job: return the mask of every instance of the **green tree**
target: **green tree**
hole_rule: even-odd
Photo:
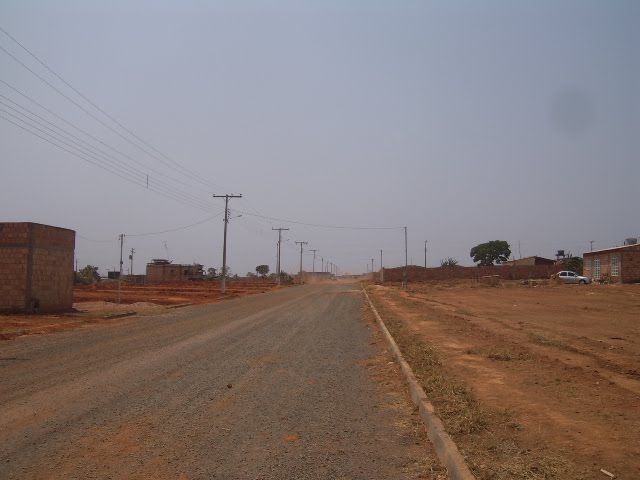
[[[217,275],[217,271],[216,268],[212,267],[211,267],[207,269],[206,279],[212,280],[215,279]]]
[[[447,258],[441,260],[440,265],[442,267],[453,267],[458,266],[459,261],[451,257],[447,257]]]
[[[471,249],[470,254],[474,262],[478,263],[478,266],[491,266],[495,263],[501,263],[507,261],[511,253],[510,247],[507,241],[500,240],[495,240],[477,245]]]
[[[100,276],[98,272],[98,267],[93,266],[91,265],[87,265],[79,271],[76,275],[79,282],[86,284],[91,284],[96,283],[100,281]]]
[[[267,265],[258,265],[255,270],[260,276],[265,277],[269,272],[269,266]]]
[[[567,261],[567,268],[572,271],[580,275],[584,274],[583,273],[583,259],[580,257],[575,257],[571,256]]]

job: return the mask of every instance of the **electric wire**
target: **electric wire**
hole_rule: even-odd
[[[79,96],[130,135],[159,155],[166,159],[170,164],[159,158],[129,139],[101,120],[50,83],[40,75],[0,45],[0,49],[15,61],[37,77],[47,85],[101,124],[151,157],[162,163],[185,176],[189,177],[207,187],[210,185],[205,182],[196,174],[161,152],[131,131],[93,102],[69,83],[32,52],[0,26],[0,30],[8,37],[51,73]],[[208,182],[214,185],[214,182]]]
[[[92,158],[111,164],[114,161],[120,164],[120,169],[127,170],[130,175],[139,175],[144,179],[146,178],[145,173],[135,167],[130,166],[117,158],[95,147],[84,141],[75,135],[49,122],[45,119],[41,119],[69,136],[62,135],[43,124],[40,121],[33,119],[0,100],[0,105],[7,107],[27,119],[54,134],[56,139],[60,141],[59,136],[75,145],[77,149],[87,150],[92,154]],[[157,184],[162,191],[169,193],[184,199],[190,202],[196,203],[203,207],[209,207],[209,205],[197,198],[176,189],[172,190],[173,187],[159,180],[151,178],[151,184]],[[0,108],[0,110],[24,123],[24,120]],[[38,118],[43,118],[41,117],[25,108],[26,111]],[[77,142],[81,142],[89,146],[82,145]],[[95,158],[93,155],[100,157],[100,159]],[[37,129],[44,133],[43,130]],[[33,125],[29,125],[35,128]]]
[[[396,226],[398,227],[383,227],[361,226],[345,226],[321,224],[317,224],[273,217],[264,215],[260,215],[245,211],[230,208],[230,210],[249,216],[257,217],[279,222],[301,225],[310,227],[334,229],[357,230],[393,230],[404,229],[404,227]]]
[[[156,235],[161,234],[173,232],[188,229],[200,225],[206,222],[214,219],[219,217],[223,215],[223,211],[217,214],[206,218],[202,220],[192,224],[184,226],[166,230],[155,232],[142,233],[136,234],[126,234],[126,236],[131,237],[136,237]]]
[[[23,121],[24,124],[52,138],[57,141],[51,140],[0,114],[0,118],[27,132],[34,136],[51,144],[64,151],[73,155],[82,160],[119,177],[128,182],[144,188],[146,184],[138,181],[133,178],[126,176],[129,172],[122,173],[122,169],[118,169],[112,166],[115,171],[108,167],[92,156],[83,152],[78,153],[55,142],[56,141],[68,146],[64,141],[59,140],[43,131]],[[184,204],[186,202],[175,197],[170,193],[155,190],[150,188],[154,193]],[[189,205],[189,206],[210,212],[212,210],[204,208],[199,205]]]
[[[54,133],[53,135],[15,115],[1,108],[0,111],[4,113],[47,136],[77,151],[82,154],[87,156],[103,164],[106,163],[113,168],[124,174],[135,175],[135,172],[132,172],[128,166],[123,167],[106,162],[102,159],[95,156],[94,154],[85,152],[80,149],[81,145],[74,141],[64,137],[60,138],[61,136],[51,129],[45,126],[42,127]],[[188,202],[191,207],[197,205],[202,208],[206,208],[209,206],[202,204],[198,204],[197,202],[193,202],[188,198],[170,191],[162,185],[159,185],[155,188],[169,195],[176,200],[182,199],[183,201]]]

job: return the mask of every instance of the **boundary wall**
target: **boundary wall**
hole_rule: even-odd
[[[553,274],[566,269],[566,265],[546,265],[516,266],[502,265],[486,267],[464,267],[460,266],[452,267],[442,267],[426,268],[418,266],[408,266],[407,270],[409,282],[463,279],[478,279],[485,276],[497,276],[504,280],[521,280],[549,278]],[[384,268],[384,282],[403,282],[404,267]],[[374,281],[378,282],[380,277],[379,272],[374,272]]]

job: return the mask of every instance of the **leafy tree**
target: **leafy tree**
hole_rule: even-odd
[[[263,277],[265,277],[269,272],[269,266],[267,265],[258,265],[255,270],[256,270],[257,273]]]
[[[211,267],[207,269],[206,279],[212,280],[215,279],[217,275],[217,271],[216,268],[212,267]]]
[[[246,277],[249,278],[254,278],[258,276],[255,273],[251,272],[247,272]]]
[[[441,268],[442,267],[453,267],[458,266],[459,261],[451,257],[447,257],[446,259],[442,259],[440,263]]]
[[[567,268],[572,271],[580,275],[584,274],[583,273],[583,259],[580,257],[574,257],[572,256],[568,259],[567,264]]]
[[[93,266],[91,265],[87,265],[78,272],[76,276],[79,282],[86,284],[92,284],[100,281],[100,276],[98,272],[98,267]]]
[[[470,254],[474,262],[478,263],[478,266],[491,266],[495,263],[501,263],[507,261],[511,253],[510,247],[507,241],[500,240],[495,240],[477,245],[471,249]]]

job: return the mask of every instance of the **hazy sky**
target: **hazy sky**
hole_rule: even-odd
[[[283,270],[298,270],[300,240],[317,250],[316,271],[322,257],[340,266],[340,272],[363,272],[383,248],[385,267],[404,264],[403,229],[361,230],[309,227],[287,221],[350,227],[408,227],[410,263],[424,263],[424,240],[428,240],[428,265],[436,266],[446,256],[470,265],[469,249],[478,243],[499,238],[511,242],[513,255],[553,257],[558,248],[579,254],[590,249],[621,244],[626,237],[640,236],[640,3],[636,1],[295,1],[111,1],[107,2],[0,0],[0,26],[112,118],[103,115],[0,31],[0,115],[50,140],[58,127],[68,131],[65,147],[83,160],[0,118],[0,221],[29,221],[71,228],[77,232],[76,255],[80,265],[97,264],[103,274],[119,265],[118,233],[126,234],[125,249],[136,248],[134,273],[140,273],[152,257],[219,267],[222,262],[222,218],[223,200],[210,198],[213,193],[243,193],[244,199],[230,201],[236,217],[229,224],[228,262],[233,272],[242,275],[265,262],[274,270],[277,235],[271,227],[289,227],[283,247]],[[10,57],[3,48],[92,115],[88,115]],[[153,235],[133,236],[198,224],[190,228]],[[117,170],[119,177],[93,165],[89,161]],[[311,254],[304,254],[304,269],[311,269]],[[265,220],[251,213],[283,220]]]

